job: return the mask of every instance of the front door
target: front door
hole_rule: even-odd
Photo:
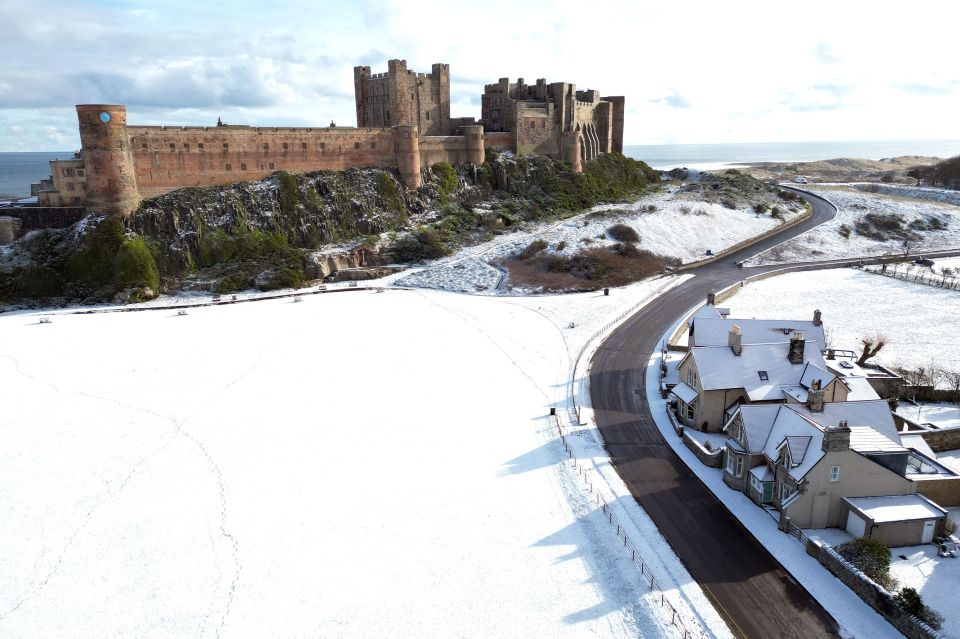
[[[925,544],[932,542],[936,523],[936,520],[924,521],[924,526],[922,534],[921,543]]]

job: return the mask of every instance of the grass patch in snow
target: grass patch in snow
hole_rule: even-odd
[[[640,249],[628,243],[619,243],[610,248],[594,248],[584,249],[570,256],[539,252],[524,259],[516,258],[505,260],[502,265],[509,270],[509,282],[512,287],[554,292],[595,290],[600,288],[622,286],[644,279],[662,271],[669,259]]]

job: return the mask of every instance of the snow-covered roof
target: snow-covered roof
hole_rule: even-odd
[[[754,476],[758,481],[765,482],[769,482],[774,481],[775,477],[769,466],[766,464],[762,464],[762,465],[755,467],[750,470],[750,474]]]
[[[738,409],[744,429],[744,439],[750,453],[756,453],[761,452],[768,438],[777,414],[782,406],[773,404],[765,405],[743,405]]]
[[[678,397],[679,399],[688,404],[696,400],[699,395],[695,389],[685,383],[681,382],[673,387],[670,392]]]
[[[702,317],[694,316],[693,346],[724,346],[728,344],[728,336],[731,326],[736,325],[740,327],[742,344],[751,344],[789,342],[791,335],[796,332],[802,332],[807,339],[822,345],[826,343],[823,325],[817,326],[812,321],[780,320],[738,319],[720,317],[716,314],[706,314]]]
[[[864,400],[881,399],[871,385],[868,379],[864,377],[840,377],[841,381],[846,385],[849,390],[847,398],[847,401],[860,401]]]
[[[834,427],[845,419],[851,431],[850,448],[858,452],[891,452],[904,451],[892,414],[886,401],[881,399],[873,400],[824,403],[823,412],[812,412],[804,405],[791,405],[791,409],[823,427]]]
[[[763,449],[764,453],[769,460],[777,460],[781,449],[785,446],[789,452],[792,464],[788,471],[791,476],[798,481],[804,477],[823,456],[822,446],[823,432],[788,407],[782,406],[775,419],[769,435]]]
[[[818,344],[807,340],[804,345],[804,363],[794,364],[787,358],[790,343],[744,344],[738,357],[728,346],[692,347],[688,353],[694,358],[703,390],[720,390],[734,388],[743,388],[751,401],[783,400],[782,386],[799,385],[806,371],[807,363],[812,364],[823,373],[822,386],[828,385],[835,377],[826,372]]]
[[[849,497],[843,499],[856,510],[868,517],[878,524],[905,521],[944,518],[946,511],[933,502],[919,494],[867,497]]]

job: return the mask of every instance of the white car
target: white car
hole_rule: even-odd
[[[794,179],[794,183],[801,184],[807,184],[808,180],[804,177],[803,176],[799,176]]]

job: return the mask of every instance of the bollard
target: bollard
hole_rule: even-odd
[[[609,296],[609,288],[604,288],[604,294],[605,296]]]
[[[556,409],[555,407],[551,407],[550,410],[550,414],[551,416],[555,416],[556,414]]]

